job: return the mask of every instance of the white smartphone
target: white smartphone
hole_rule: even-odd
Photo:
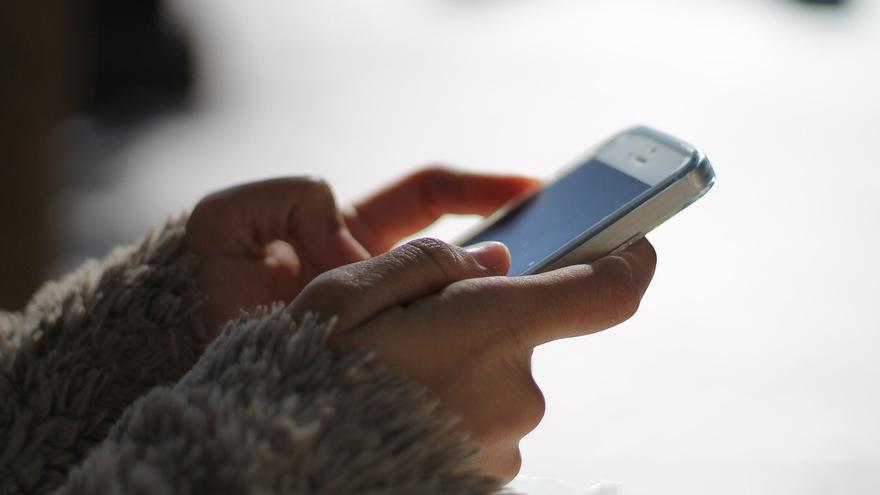
[[[705,154],[695,147],[657,130],[642,126],[621,132],[581,159],[559,177],[538,190],[530,191],[510,202],[457,241],[457,245],[466,246],[485,241],[499,241],[508,246],[512,259],[509,275],[524,275],[544,272],[576,263],[588,263],[608,254],[625,248],[705,194],[713,185],[715,178],[714,172]]]

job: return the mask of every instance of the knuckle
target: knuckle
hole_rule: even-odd
[[[637,291],[633,289],[633,285],[629,284],[619,290],[615,291],[616,297],[615,295],[614,306],[616,309],[615,315],[618,320],[622,322],[630,318],[635,315],[639,307],[640,301]]]
[[[297,317],[310,313],[322,318],[328,318],[335,315],[342,318],[344,313],[351,308],[352,301],[356,301],[361,298],[363,289],[351,283],[358,278],[349,269],[350,265],[325,272],[312,279],[293,300],[291,310],[293,315]]]
[[[434,162],[436,163],[430,163],[420,168],[416,173],[416,175],[423,179],[435,179],[444,177],[454,173],[453,169],[447,165]]]
[[[522,465],[522,455],[518,445],[517,444],[510,452],[500,467],[500,471],[498,474],[503,480],[508,481],[513,480],[520,472]]]
[[[293,180],[299,181],[299,183],[308,188],[313,189],[316,191],[328,191],[330,187],[327,181],[323,178],[319,176],[311,175],[306,175],[297,177]]]
[[[206,220],[214,217],[211,211],[215,206],[210,202],[208,196],[199,201],[191,211],[187,224],[187,234],[191,235],[206,222]]]
[[[320,199],[333,199],[332,189],[329,183],[321,177],[315,176],[301,176],[290,179],[292,182],[304,195]]]
[[[444,277],[449,278],[453,275],[454,268],[461,264],[463,259],[457,248],[438,239],[432,238],[421,238],[412,241],[407,244],[412,253],[417,259],[428,261],[432,267]]]
[[[543,420],[546,410],[546,401],[544,395],[532,376],[530,370],[526,369],[512,370],[504,366],[496,383],[505,383],[501,386],[501,391],[495,391],[497,401],[483,405],[492,411],[492,419],[486,433],[488,438],[522,438],[535,429]]]
[[[230,203],[229,198],[230,194],[229,190],[222,190],[213,192],[207,195],[200,200],[193,209],[190,215],[190,218],[200,218],[204,217],[209,218],[221,211],[226,204]]]
[[[620,257],[609,257],[609,283],[605,289],[608,305],[612,315],[616,321],[624,321],[635,315],[640,303],[640,292],[632,272],[630,264],[624,259]]]
[[[439,165],[433,165],[416,172],[412,178],[419,190],[425,207],[428,208],[430,213],[440,215],[441,211],[431,211],[431,206],[434,202],[443,197],[454,196],[461,193],[461,185],[458,179],[458,175],[452,168]]]
[[[201,199],[196,205],[193,210],[193,214],[200,211],[216,207],[217,204],[222,202],[222,194],[219,192],[212,192]]]
[[[523,394],[524,401],[520,413],[521,417],[522,433],[524,435],[533,430],[541,423],[546,411],[546,401],[542,392],[530,374],[527,387]]]
[[[354,278],[349,273],[349,267],[346,266],[327,271],[320,274],[311,281],[307,286],[304,292],[309,295],[317,297],[329,297],[352,291],[357,289],[356,284],[353,283]]]
[[[333,293],[335,285],[329,276],[329,272],[325,272],[316,277],[307,284],[296,299],[301,303],[305,302],[307,303],[324,298]]]
[[[305,225],[337,227],[342,221],[332,189],[328,182],[322,178],[314,176],[304,176],[291,179],[296,183],[290,188],[291,196],[298,196],[295,205],[289,214],[293,225],[301,227]]]
[[[647,267],[653,270],[657,263],[657,254],[656,250],[652,244],[646,239],[644,239],[643,242],[645,246],[645,256],[647,263],[646,262]]]

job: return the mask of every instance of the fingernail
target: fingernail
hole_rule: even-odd
[[[497,270],[509,266],[510,258],[510,252],[503,243],[492,241],[480,243],[464,248],[480,265],[489,270]]]

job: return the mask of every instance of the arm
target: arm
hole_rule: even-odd
[[[496,276],[508,269],[507,251],[497,244],[466,250],[423,238],[371,259],[329,271],[308,285],[293,304],[232,322],[185,377],[171,389],[156,389],[131,407],[103,444],[73,473],[61,493],[72,495],[123,493],[400,494],[492,494],[519,469],[518,440],[536,425],[543,411],[541,394],[530,375],[531,347],[542,342],[602,330],[626,318],[634,309],[653,273],[653,251],[646,241],[588,266],[576,266],[541,275],[512,278]],[[338,315],[331,325],[322,325],[306,307]],[[479,452],[467,443],[466,438],[480,446]],[[555,312],[543,311],[552,301]]]
[[[0,313],[0,493],[45,493],[60,484],[72,465],[80,463],[132,401],[157,385],[173,383],[195,362],[203,343],[212,339],[219,324],[241,312],[277,301],[291,301],[302,287],[323,271],[380,253],[401,237],[425,227],[444,212],[488,213],[534,182],[523,178],[460,173],[436,168],[415,173],[344,212],[338,210],[331,192],[323,181],[305,178],[273,180],[230,189],[203,199],[186,222],[177,220],[136,248],[117,251],[101,264],[89,263],[72,276],[44,288],[22,314]],[[389,218],[382,211],[397,212]]]
[[[61,492],[70,495],[112,493],[288,493],[483,494],[498,490],[498,481],[465,469],[465,462],[474,452],[453,429],[453,422],[432,412],[437,404],[427,399],[423,389],[397,373],[373,363],[371,355],[364,352],[337,352],[326,345],[328,327],[307,316],[296,326],[288,310],[278,307],[272,311],[232,323],[212,344],[195,367],[174,387],[154,390],[129,409],[104,444],[73,472]]]
[[[65,278],[42,287],[22,313],[0,313],[0,493],[44,493],[56,487],[65,477],[70,467],[81,460],[87,451],[103,439],[126,407],[155,385],[174,382],[192,366],[201,350],[196,335],[200,325],[193,316],[196,307],[192,257],[180,248],[185,219],[179,219],[147,237],[140,245],[115,251],[102,262],[89,262]]]

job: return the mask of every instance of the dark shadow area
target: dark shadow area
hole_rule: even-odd
[[[165,20],[160,0],[143,0],[120,2],[109,0],[92,0],[86,8],[89,13],[84,34],[84,45],[87,55],[82,97],[74,111],[91,114],[107,125],[122,125],[145,118],[165,110],[178,108],[189,103],[194,77],[192,54],[185,37]]]
[[[89,128],[110,130],[103,149],[113,151],[113,135],[128,140],[139,125],[158,114],[186,109],[191,101],[195,77],[192,53],[187,39],[167,21],[160,0],[136,0],[120,2],[105,0],[86,0],[45,4],[40,2],[9,2],[0,16],[0,50],[5,75],[0,82],[0,104],[4,117],[0,127],[2,162],[0,169],[0,226],[4,233],[0,248],[0,308],[20,308],[37,286],[45,280],[58,253],[55,244],[54,202],[60,190],[109,180],[113,173],[113,164],[98,153],[88,154],[88,160],[69,159],[70,151],[78,146],[77,140],[55,140],[56,128],[72,116],[93,123]]]
[[[795,0],[795,2],[809,5],[828,6],[837,6],[839,7],[848,5],[850,2],[846,0]]]

